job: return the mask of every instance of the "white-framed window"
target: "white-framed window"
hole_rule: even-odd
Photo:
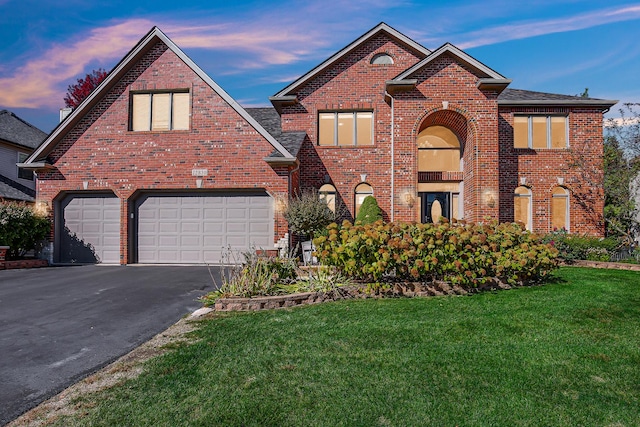
[[[562,229],[569,230],[569,191],[563,187],[556,187],[552,190],[551,207],[551,223],[552,229]]]
[[[514,222],[522,222],[527,230],[531,230],[532,224],[532,195],[531,191],[528,187],[520,186],[515,189],[514,194]]]
[[[351,112],[320,112],[318,116],[318,145],[323,146],[364,146],[373,145],[373,111],[353,111]]]
[[[335,187],[331,184],[323,184],[318,191],[319,197],[320,199],[324,200],[327,204],[331,211],[335,213],[336,196],[337,192]]]
[[[131,131],[154,131],[185,130],[189,130],[189,123],[190,97],[189,92],[152,92],[148,93],[135,93],[132,95],[131,110]]]
[[[361,183],[356,186],[355,191],[355,216],[357,216],[360,208],[364,200],[368,196],[373,196],[373,187],[366,183]]]
[[[569,147],[568,128],[568,117],[557,115],[516,115],[514,118],[513,130],[514,128],[514,147],[519,148],[542,149],[563,149]]]
[[[34,175],[33,171],[26,169],[18,167],[17,170],[17,174],[18,178],[28,180],[34,180]],[[24,153],[18,152],[17,161],[17,163],[24,163],[29,156],[27,153]]]

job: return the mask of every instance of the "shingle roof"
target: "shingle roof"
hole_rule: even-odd
[[[293,132],[282,132],[281,125],[281,118],[275,108],[267,107],[263,108],[244,108],[248,113],[283,146],[295,157],[296,157],[306,135],[306,132],[299,131]],[[275,150],[271,153],[271,157],[282,157],[282,154]]]
[[[35,200],[35,190],[29,188],[21,184],[16,182],[5,176],[0,174],[0,199],[5,199],[34,202]]]
[[[11,112],[3,109],[0,113],[0,140],[8,142],[31,149],[37,148],[44,140],[47,136],[47,134],[34,126],[21,119]]]
[[[500,105],[521,104],[519,105],[529,104],[534,105],[538,104],[559,105],[581,105],[604,106],[612,107],[618,101],[610,100],[606,100],[594,98],[587,98],[579,96],[564,95],[560,94],[540,92],[516,89],[506,88],[498,97],[498,102]]]

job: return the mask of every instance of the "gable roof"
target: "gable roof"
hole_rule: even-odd
[[[543,105],[566,106],[590,106],[606,108],[610,108],[618,102],[617,100],[608,100],[593,98],[587,98],[579,96],[574,96],[557,94],[516,89],[505,89],[498,97],[498,104],[501,106],[522,106]]]
[[[26,161],[23,165],[31,168],[46,167],[45,158],[74,126],[102,99],[135,64],[143,56],[158,42],[162,42],[188,66],[243,118],[262,136],[270,143],[283,159],[294,162],[295,158],[241,106],[197,65],[157,27],[153,27],[137,44],[114,68],[93,92],[62,122],[56,127],[44,142]]]
[[[38,147],[45,139],[47,134],[34,126],[28,123],[11,112],[7,110],[2,110],[0,113],[0,140],[7,142],[26,148],[30,151]]]
[[[431,51],[383,22],[382,22],[370,30],[357,39],[299,78],[269,99],[276,102],[282,99],[284,101],[290,101],[288,96],[298,88],[344,57],[365,42],[380,33],[385,33],[392,38],[414,51],[418,56],[425,57],[431,53]]]
[[[476,71],[482,76],[477,85],[482,89],[484,87],[500,91],[505,89],[511,80],[506,78],[497,72],[450,43],[446,43],[422,60],[406,70],[395,78],[389,82],[396,82],[405,81],[415,73],[441,56],[448,54],[455,57],[459,61]]]

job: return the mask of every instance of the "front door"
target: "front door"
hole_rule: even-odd
[[[450,209],[450,192],[426,192],[424,193],[419,193],[421,199],[422,211],[421,217],[422,223],[434,223],[438,222],[441,216],[451,220]]]

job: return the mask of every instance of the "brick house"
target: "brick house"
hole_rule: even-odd
[[[285,199],[303,189],[317,189],[332,207],[342,203],[353,217],[366,195],[374,194],[388,221],[435,221],[441,216],[477,221],[493,218],[503,221],[521,220],[532,231],[547,232],[558,226],[580,233],[602,235],[602,114],[616,102],[506,88],[512,82],[449,43],[432,52],[382,22],[269,99],[275,108],[243,109],[157,28],[152,29],[112,71],[100,86],[55,130],[24,165],[37,171],[38,202],[49,208],[54,220],[54,262],[154,263],[213,262],[220,260],[223,248],[272,247],[288,230],[280,210]]]

